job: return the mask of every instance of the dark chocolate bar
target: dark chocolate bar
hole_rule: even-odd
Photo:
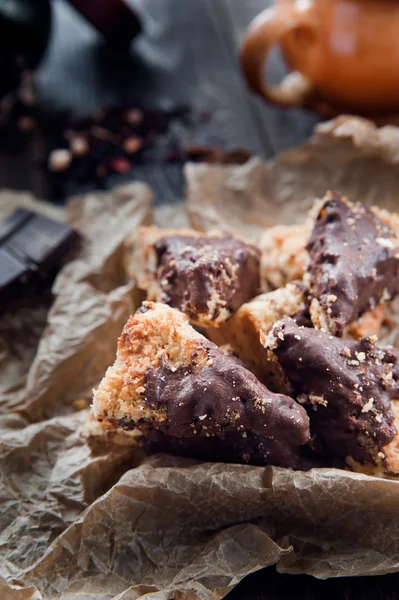
[[[0,313],[6,309],[25,292],[35,287],[40,283],[46,281],[60,265],[63,258],[70,249],[77,243],[79,236],[70,226],[36,214],[28,210],[19,208],[0,223]]]

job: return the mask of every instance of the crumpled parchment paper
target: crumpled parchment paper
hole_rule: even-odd
[[[108,193],[96,193],[73,201],[69,208],[69,219],[83,234],[85,242],[61,271],[53,287],[54,297],[32,298],[0,320],[0,598],[7,600],[136,600],[140,598],[155,600],[218,600],[248,573],[274,563],[281,572],[307,573],[320,577],[387,573],[399,570],[399,481],[329,468],[298,472],[280,468],[206,463],[164,455],[145,457],[132,439],[123,441],[96,434],[88,442],[81,434],[87,420],[91,391],[114,358],[116,342],[125,320],[139,302],[133,282],[127,282],[124,270],[124,242],[139,224],[151,222],[150,190],[141,184],[132,184]],[[396,209],[399,178],[399,130],[392,127],[377,130],[363,119],[339,119],[319,126],[310,141],[266,164],[255,158],[243,166],[188,165],[186,169],[188,217],[198,229],[224,228],[254,241],[263,227],[274,223],[300,221],[313,198],[331,188],[345,192],[350,197]],[[182,206],[163,209],[155,216],[160,224],[185,224]],[[12,208],[5,192],[0,197],[0,216]],[[389,335],[396,341],[396,328]]]
[[[218,165],[190,164],[186,166],[188,212],[191,224],[197,229],[205,231],[215,228],[232,231],[250,240],[256,239],[263,229],[278,223],[290,224],[300,223],[315,197],[322,197],[328,189],[342,192],[354,200],[360,200],[370,205],[375,204],[394,211],[399,211],[399,126],[386,126],[379,129],[367,119],[340,117],[317,126],[312,137],[300,146],[280,154],[275,160],[266,163],[258,158],[253,158],[244,165],[227,167]]]

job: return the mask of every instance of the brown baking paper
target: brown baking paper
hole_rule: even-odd
[[[0,473],[0,597],[9,600],[67,599],[72,600],[134,600],[139,599],[216,600],[222,597],[248,573],[274,563],[281,572],[307,573],[320,577],[387,573],[399,570],[399,480],[382,478],[328,468],[297,472],[281,468],[206,463],[164,455],[145,457],[129,436],[108,439],[94,423],[87,427],[88,408],[91,392],[114,357],[117,338],[128,315],[139,301],[133,282],[128,282],[124,270],[124,240],[133,235],[136,226],[151,219],[150,192],[144,185],[133,184],[106,194],[94,194],[72,202],[68,216],[84,236],[85,242],[60,273],[53,287],[55,297],[33,298],[0,320]],[[391,128],[376,129],[364,120],[338,119],[319,127],[310,141],[266,164],[255,158],[243,166],[188,165],[186,169],[189,220],[199,229],[224,228],[254,241],[264,227],[275,223],[301,221],[313,198],[331,188],[345,192],[352,198],[395,209],[399,177],[399,129]],[[180,206],[159,212],[158,220],[185,224]],[[390,340],[396,342],[399,319],[394,308]],[[0,195],[0,210],[6,210]]]
[[[328,188],[346,194],[353,200],[360,200],[369,205],[375,204],[394,211],[399,211],[399,127],[389,126],[378,129],[366,119],[340,117],[317,126],[310,140],[298,147],[280,154],[275,160],[266,163],[255,157],[242,166],[229,166],[188,164],[185,170],[188,183],[187,198],[190,221],[195,228],[205,231],[216,228],[234,232],[252,241],[257,238],[264,228],[280,223],[288,224],[300,223],[316,197],[323,197]]]

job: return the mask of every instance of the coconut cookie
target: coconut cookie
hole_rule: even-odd
[[[226,320],[244,303],[260,292],[260,252],[258,248],[240,241],[230,236],[212,235],[203,235],[185,230],[180,233],[154,228],[142,228],[136,243],[136,263],[139,274],[138,279],[139,286],[147,292],[147,299],[167,304],[184,312],[193,323],[201,326],[216,327]]]
[[[308,284],[311,298],[310,312],[312,321],[317,328],[341,336],[345,326],[358,320],[362,315],[391,300],[399,293],[399,242],[394,231],[369,209],[360,203],[352,203],[341,195],[328,193],[316,219],[307,248],[310,260],[305,280]]]
[[[232,460],[239,455],[243,461],[256,452],[258,464],[261,456],[264,463],[298,466],[298,447],[309,440],[308,418],[305,409],[288,396],[271,392],[233,356],[227,355],[215,345],[191,327],[186,316],[164,304],[146,302],[127,322],[119,341],[116,362],[108,370],[94,395],[93,411],[98,421],[108,428],[137,429],[150,439],[173,438],[175,445],[197,445],[192,440],[201,440],[204,447],[211,443],[224,450],[223,443],[233,448]],[[280,445],[286,446],[285,457],[281,449]]]
[[[372,339],[366,338],[357,341],[341,339],[310,328],[301,327],[291,319],[287,318],[275,324],[265,341],[265,346],[270,354],[270,360],[281,378],[285,380],[284,388],[303,405],[307,407],[311,425],[311,431],[317,445],[325,448],[332,454],[340,457],[348,462],[352,460],[362,464],[382,464],[385,470],[397,471],[397,462],[393,458],[397,436],[393,403],[399,396],[398,359],[397,350],[377,348]]]

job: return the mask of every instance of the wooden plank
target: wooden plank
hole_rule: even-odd
[[[37,77],[41,101],[49,111],[68,110],[78,114],[88,113],[105,104],[137,103],[163,107],[187,104],[195,109],[206,109],[211,115],[210,121],[197,128],[193,135],[195,141],[217,144],[226,147],[243,146],[257,154],[270,155],[273,149],[253,116],[230,42],[229,21],[219,0],[183,0],[135,0],[135,5],[144,22],[145,33],[133,46],[130,55],[115,55],[107,49],[93,30],[67,3],[57,0],[54,3],[54,28],[50,46]],[[156,165],[151,173],[148,169],[133,170],[133,177],[143,177],[154,186],[157,202],[171,202],[182,197],[182,176],[176,176],[176,167]],[[19,185],[26,186],[41,194],[44,186],[32,185],[40,180],[33,177],[25,156],[23,175],[17,174]],[[14,187],[16,168],[6,168],[8,177],[0,177],[0,185],[10,184]]]
[[[209,110],[214,118],[199,134],[202,138],[211,137],[227,145],[244,145],[253,151],[260,152],[262,147],[256,125],[252,122],[240,76],[236,69],[232,67],[230,48],[226,48],[224,31],[226,23],[219,20],[212,7],[214,0],[135,0],[134,4],[144,20],[145,33],[133,46],[130,56],[121,57],[109,53],[87,24],[82,21],[72,8],[62,2],[55,2],[55,28],[52,44],[39,74],[41,96],[51,109],[70,108],[82,113],[88,112],[103,104],[117,104],[123,102],[138,102],[149,105],[168,106],[185,103]]]
[[[237,62],[239,45],[247,24],[265,5],[264,0],[183,0],[133,0],[143,20],[146,33],[133,44],[130,54],[122,56],[113,54],[106,48],[97,34],[66,2],[54,0],[54,28],[49,50],[37,76],[41,101],[49,111],[70,110],[76,113],[85,114],[104,104],[139,103],[163,107],[184,104],[209,111],[211,119],[196,129],[193,136],[195,141],[217,144],[226,147],[243,146],[257,154],[268,157],[285,147],[296,144],[309,134],[315,119],[295,112],[276,109],[252,97],[246,89]],[[0,170],[0,185],[32,189],[38,196],[44,194],[43,176],[35,170],[28,153],[17,160],[5,159]],[[152,173],[147,169],[133,170],[132,177],[144,177],[154,185],[157,202],[172,202],[182,197],[182,175],[176,175],[176,167],[156,165]],[[282,75],[282,67],[278,60],[272,60],[272,73]]]

